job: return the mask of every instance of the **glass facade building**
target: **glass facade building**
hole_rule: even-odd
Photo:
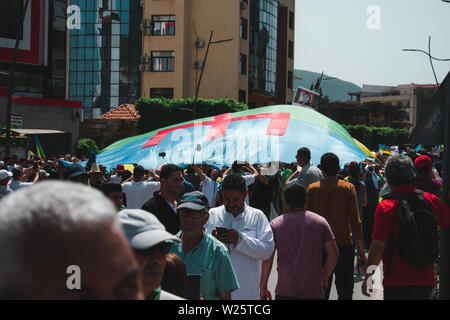
[[[140,0],[70,0],[71,5],[78,5],[81,11],[81,27],[70,31],[69,93],[69,99],[82,101],[84,116],[88,118],[98,116],[124,103],[134,103],[141,96],[141,76],[139,70],[142,43],[140,25],[142,21],[142,9],[140,5]]]
[[[276,96],[277,49],[278,12],[278,0],[254,0],[250,2],[250,41],[249,46],[250,50],[249,59],[249,93],[258,93],[272,96]]]
[[[66,0],[55,0],[49,1],[48,10],[45,14],[39,10],[31,13],[33,15],[39,15],[42,20],[48,15],[48,24],[47,65],[38,62],[26,64],[19,61],[16,66],[15,79],[15,94],[23,96],[39,97],[65,99],[66,61],[66,15],[67,5]],[[18,22],[24,4],[24,0],[0,0],[0,38],[15,40],[18,28]],[[10,61],[0,63],[0,71],[3,75],[0,78],[0,87],[8,87],[9,83],[9,77],[4,75],[10,74],[11,66]],[[22,40],[26,39],[25,33],[29,30],[23,30],[19,38]],[[30,2],[27,10],[31,10],[32,2]],[[44,45],[44,41],[40,41],[40,46]],[[24,26],[31,22],[24,21]]]

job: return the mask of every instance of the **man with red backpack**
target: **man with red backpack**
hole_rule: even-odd
[[[416,189],[413,184],[414,174],[414,167],[410,158],[406,156],[393,156],[388,159],[385,169],[386,178],[393,192],[379,204],[376,210],[371,245],[369,250],[368,265],[366,276],[362,289],[364,295],[369,296],[368,288],[372,283],[371,276],[375,274],[375,269],[382,259],[384,278],[383,282],[384,300],[423,300],[431,297],[435,282],[434,269],[434,261],[439,253],[438,241],[439,235],[437,225],[443,230],[450,225],[450,209],[435,195]]]

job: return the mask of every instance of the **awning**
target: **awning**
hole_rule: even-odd
[[[38,129],[11,129],[11,131],[16,133],[25,135],[30,134],[60,134],[65,133],[67,132],[56,130]]]

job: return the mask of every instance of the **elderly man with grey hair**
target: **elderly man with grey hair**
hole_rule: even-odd
[[[112,203],[98,191],[83,185],[70,182],[42,182],[42,183],[18,190],[0,201],[0,299],[143,299],[139,268],[137,263],[118,222],[117,212]]]
[[[450,226],[450,210],[439,198],[432,194],[418,190],[413,186],[414,172],[414,165],[408,156],[391,156],[386,163],[385,172],[387,180],[392,190],[391,195],[385,198],[378,206],[376,210],[371,244],[369,249],[368,266],[365,280],[362,286],[363,294],[370,297],[367,281],[374,274],[379,263],[382,259],[384,270],[383,290],[385,300],[421,300],[430,298],[435,284],[433,260],[437,254],[437,235],[436,221],[442,230]],[[428,258],[420,260],[421,265],[411,263],[414,252],[423,252],[422,258],[432,253]],[[402,235],[410,231],[409,224],[404,221],[418,221],[412,227],[419,232],[408,233],[408,238]],[[405,243],[413,244],[409,250],[404,249]],[[435,247],[435,251],[428,249]],[[430,246],[425,249],[425,244]],[[427,240],[435,240],[436,243]]]

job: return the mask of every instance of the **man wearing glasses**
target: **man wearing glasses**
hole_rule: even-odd
[[[167,232],[159,220],[152,214],[140,209],[126,209],[119,212],[122,229],[130,245],[134,250],[135,256],[141,270],[143,283],[144,295],[147,300],[181,300],[183,299],[161,289],[161,283],[164,272],[166,257],[173,242],[180,242],[180,239]]]
[[[230,300],[231,296],[231,292],[239,288],[236,275],[233,269],[227,248],[219,241],[205,231],[204,226],[209,218],[209,203],[207,197],[201,192],[197,191],[185,194],[177,209],[180,220],[180,231],[177,235],[182,241],[182,243],[173,243],[170,252],[175,254],[182,259],[186,266],[187,274],[201,274],[200,296],[205,300]]]

